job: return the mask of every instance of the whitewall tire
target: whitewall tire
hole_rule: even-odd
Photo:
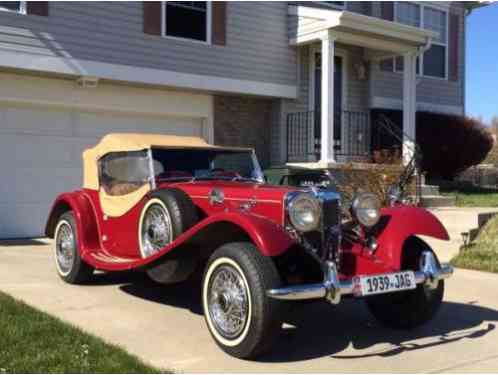
[[[93,268],[82,260],[80,255],[80,251],[78,247],[78,236],[76,223],[72,212],[69,211],[61,215],[57,223],[54,235],[54,254],[56,269],[59,276],[65,281],[72,284],[84,283],[90,279],[93,273]]]
[[[271,258],[263,256],[253,244],[245,242],[225,244],[213,253],[206,267],[202,287],[202,301],[207,327],[216,343],[228,354],[241,358],[253,358],[266,352],[271,346],[278,335],[281,324],[279,311],[280,302],[266,297],[266,290],[280,286],[280,278]]]

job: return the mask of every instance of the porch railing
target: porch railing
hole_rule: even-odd
[[[370,118],[369,113],[352,111],[342,111],[340,116],[336,113],[334,129],[334,152],[338,161],[371,161],[371,135]],[[321,136],[321,121],[320,112],[316,111],[307,111],[301,112],[291,113],[287,115],[287,160],[290,162],[297,162],[316,161],[320,159]]]

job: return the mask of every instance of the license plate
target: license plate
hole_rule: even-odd
[[[415,276],[413,271],[403,271],[403,272],[384,274],[369,276],[361,276],[355,280],[356,287],[355,290],[357,295],[364,296],[407,290],[415,289],[416,285]]]

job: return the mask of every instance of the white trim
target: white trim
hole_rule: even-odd
[[[435,32],[394,22],[343,10],[323,9],[301,6],[289,5],[288,14],[301,17],[306,17],[324,20],[322,29],[349,29],[358,32],[375,34],[384,37],[399,39],[402,43],[425,44],[427,38],[433,38],[437,36]],[[298,29],[298,37],[300,36]]]
[[[173,87],[188,89],[240,94],[246,94],[270,97],[297,99],[297,86],[245,80],[172,71],[150,68],[100,62],[80,59],[48,56],[6,51],[0,51],[0,67],[19,69],[62,75],[68,75],[78,78],[82,76],[94,76],[100,79],[149,85]]]
[[[27,6],[26,1],[20,1],[20,7],[19,11],[15,11],[4,7],[0,6],[0,11],[3,11],[18,14],[26,15],[27,13]]]
[[[430,112],[450,114],[464,115],[463,106],[458,106],[437,104],[425,102],[421,102],[417,101],[416,108],[418,110],[426,111]],[[402,100],[394,98],[375,96],[371,98],[370,108],[382,108],[389,109],[402,110]]]
[[[172,36],[166,34],[166,17],[165,17],[167,9],[166,6],[167,1],[161,1],[161,35],[163,38],[184,41],[203,44],[212,45],[212,5],[211,1],[206,1],[206,40],[204,41],[183,37]]]

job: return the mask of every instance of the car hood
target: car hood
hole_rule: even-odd
[[[289,187],[255,183],[250,182],[230,181],[210,180],[208,181],[199,181],[162,184],[158,187],[176,187],[181,189],[191,196],[206,197],[214,188],[223,190],[225,198],[238,199],[243,199],[263,201],[270,201],[282,203],[285,195],[289,192],[303,189]]]

